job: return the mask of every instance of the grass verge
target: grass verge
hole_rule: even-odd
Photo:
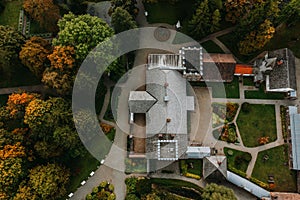
[[[0,24],[3,25],[7,25],[12,27],[16,29],[18,28],[18,23],[19,19],[20,9],[22,8],[23,2],[22,0],[14,0],[10,1],[6,1],[5,5],[5,9],[4,10],[0,15]]]
[[[264,85],[260,85],[258,92],[256,89],[255,91],[249,90],[245,91],[244,94],[246,99],[268,99],[281,100],[285,98],[285,93],[279,92],[265,92],[265,87]]]
[[[237,150],[225,147],[224,150],[224,152],[227,158],[227,162],[228,166],[234,167],[234,168],[243,172],[247,172],[246,171],[248,167],[249,163],[251,160],[252,158],[250,153],[249,155],[249,153]]]
[[[262,137],[269,137],[268,142],[266,143],[274,142],[277,138],[276,120],[275,111],[275,105],[255,104],[250,104],[247,110],[243,109],[243,105],[238,117],[237,122],[239,129],[241,137],[242,137],[243,143],[246,147],[255,147],[260,145],[258,140]]]
[[[268,184],[268,175],[274,176],[275,186],[274,190],[282,192],[296,192],[297,188],[296,183],[296,172],[289,169],[288,162],[288,145],[283,145],[263,151],[259,152],[252,175],[255,178]]]

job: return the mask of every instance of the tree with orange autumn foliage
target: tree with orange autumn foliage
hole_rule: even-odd
[[[50,43],[46,40],[42,38],[38,37],[32,37],[31,39],[26,42],[19,54],[19,57],[22,63],[23,64],[27,67],[28,67],[30,71],[38,77],[41,78],[44,71],[46,67],[47,57],[50,53],[51,49],[51,47]]]
[[[60,18],[59,7],[53,3],[53,0],[24,0],[23,6],[24,10],[28,13],[30,17],[36,21],[43,27],[50,32],[55,32],[58,30],[57,23],[58,19]]]
[[[11,116],[14,117],[19,117],[19,116],[23,117],[25,111],[25,107],[33,100],[39,97],[39,95],[37,94],[32,94],[24,92],[22,93],[14,93],[9,96],[6,109],[9,110]]]
[[[1,193],[5,196],[9,197],[18,186],[19,182],[24,174],[24,169],[23,163],[24,163],[22,158],[26,156],[25,152],[25,148],[22,146],[20,142],[18,142],[13,145],[11,144],[7,144],[3,146],[3,144],[0,145],[0,193]]]
[[[50,55],[48,55],[48,59],[49,59],[53,68],[63,71],[67,69],[72,69],[74,65],[75,61],[75,52],[74,47],[68,46],[55,46],[52,54]]]
[[[258,29],[250,32],[239,44],[239,52],[243,55],[247,55],[251,53],[264,47],[270,40],[273,36],[275,32],[275,28],[273,26],[271,21],[267,19],[259,26],[259,28]]]
[[[75,75],[76,75],[77,69],[75,65],[75,51],[73,47],[69,46],[55,46],[53,53],[51,55],[47,56],[51,63],[51,67],[46,69],[44,72],[42,82],[43,82],[50,87],[56,89],[58,93],[63,94],[69,94],[71,91]]]

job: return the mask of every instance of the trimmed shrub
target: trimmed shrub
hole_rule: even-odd
[[[189,178],[193,178],[199,180],[202,178],[198,175],[190,173],[189,174],[188,172],[184,175]]]
[[[180,166],[181,172],[184,176],[187,172],[187,170],[188,166],[185,161],[186,160],[180,160]]]
[[[136,192],[142,196],[147,194],[151,193],[152,189],[151,187],[151,183],[148,180],[143,179],[139,180],[136,184]]]
[[[263,188],[267,189],[268,190],[269,189],[269,185],[268,184],[261,181],[255,178],[251,177],[250,178],[249,180],[254,183],[258,185]]]
[[[244,102],[241,107],[241,110],[245,113],[249,113],[251,109],[250,106],[251,105],[247,102]]]

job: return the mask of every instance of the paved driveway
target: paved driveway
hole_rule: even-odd
[[[191,112],[191,128],[190,141],[193,142],[197,143],[202,144],[205,137],[205,136],[210,134],[211,130],[212,109],[211,106],[211,96],[208,88],[200,87],[193,87],[196,96],[195,103],[195,112]]]

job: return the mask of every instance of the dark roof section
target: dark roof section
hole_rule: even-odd
[[[183,64],[186,68],[187,71],[193,71],[197,70],[199,73],[201,69],[200,68],[201,63],[199,63],[203,61],[199,60],[202,58],[202,48],[193,48],[187,47],[189,48],[182,48],[182,51],[181,51],[183,59],[184,59]]]
[[[273,69],[270,73],[269,78],[269,85],[270,89],[291,88],[295,90],[297,89],[296,81],[295,68],[295,58],[293,54],[289,49],[286,48],[273,51],[268,52],[268,57],[271,58],[277,57],[277,61],[283,60],[282,64],[279,65],[276,63]]]
[[[204,54],[203,61],[203,80],[205,81],[226,82],[231,82],[233,79],[235,70],[236,62],[232,55],[233,54]]]

